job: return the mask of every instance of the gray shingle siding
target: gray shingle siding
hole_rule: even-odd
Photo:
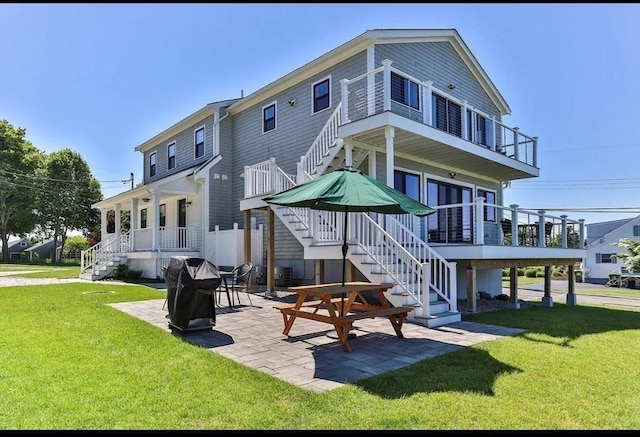
[[[461,100],[466,100],[472,106],[490,115],[495,115],[500,120],[500,115],[498,110],[476,79],[470,70],[449,42],[422,42],[414,43],[375,44],[375,68],[381,67],[381,60],[390,59],[393,67],[423,81],[433,80],[433,86],[452,95]],[[453,84],[456,88],[452,92],[447,89],[447,84]]]
[[[213,115],[203,120],[193,124],[188,127],[169,139],[144,152],[144,184],[156,181],[189,168],[202,164],[208,159],[212,157],[213,151]],[[203,156],[195,160],[194,131],[204,125],[205,127],[205,151]],[[168,164],[168,147],[174,140],[176,144],[176,164],[174,168],[170,170],[167,168]],[[149,157],[153,152],[157,152],[156,174],[153,178],[149,176]]]
[[[239,202],[238,197],[233,195],[232,190],[232,164],[233,160],[232,149],[232,131],[233,121],[230,116],[221,120],[219,124],[219,153],[223,159],[215,165],[209,172],[209,213],[208,230],[212,232],[217,224],[222,229],[231,229],[233,224],[233,211],[239,209]]]

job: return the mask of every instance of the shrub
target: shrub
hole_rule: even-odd
[[[120,264],[113,268],[113,277],[117,279],[139,279],[142,275],[143,271],[139,269],[130,269],[127,264]]]
[[[525,276],[530,278],[534,278],[537,277],[538,268],[527,268],[525,271]]]
[[[525,269],[523,268],[517,268],[517,276],[525,276]]]

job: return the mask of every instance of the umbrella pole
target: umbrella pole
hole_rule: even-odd
[[[343,231],[343,238],[342,253],[343,257],[342,274],[342,287],[344,288],[345,284],[346,268],[346,256],[348,251],[347,236],[348,211],[348,207],[345,208],[345,213]],[[341,294],[341,316],[344,316],[344,290]]]

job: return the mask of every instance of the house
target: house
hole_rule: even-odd
[[[336,213],[270,206],[262,199],[339,167],[352,166],[438,210],[427,217],[350,214],[348,278],[396,284],[387,295],[394,304],[415,306],[409,317],[433,327],[461,319],[456,300],[465,299],[474,304],[478,290],[494,295],[502,293],[502,268],[510,267],[512,303],[517,306],[517,266],[544,265],[549,276],[550,265],[568,265],[572,279],[574,264],[583,258],[584,221],[548,214],[543,210],[524,210],[515,205],[503,205],[503,189],[509,181],[538,177],[538,138],[502,122],[512,110],[455,29],[382,29],[367,31],[249,95],[208,104],[134,148],[143,155],[144,180],[140,186],[92,205],[102,212],[102,242],[83,253],[82,275],[96,279],[107,274],[114,264],[125,261],[151,278],[161,277],[161,269],[172,255],[200,256],[220,265],[236,265],[244,259],[254,261],[269,290],[273,290],[278,270],[289,272],[293,283],[302,284],[340,281],[341,275],[342,216]],[[131,211],[132,231],[120,231],[119,212]],[[106,234],[106,215],[109,210],[116,212],[116,232]]]
[[[629,267],[621,261],[616,259],[613,255],[624,252],[624,249],[616,246],[620,239],[627,238],[633,241],[640,241],[640,215],[634,218],[615,220],[590,224],[586,225],[586,251],[583,263],[585,282],[604,284],[609,280],[609,274],[614,273],[620,273],[620,267],[627,268]]]
[[[16,240],[8,241],[8,261],[20,261],[22,251],[32,246],[31,245],[28,240],[24,239],[20,239]],[[2,260],[3,254],[1,249],[3,244],[0,241],[0,260]]]
[[[55,259],[60,259],[60,255],[62,247],[61,241],[54,246],[54,240],[47,240],[40,243],[35,244],[23,250],[20,257],[22,261],[32,262],[43,261],[49,259],[53,259],[53,255],[54,247],[57,247],[57,258]]]

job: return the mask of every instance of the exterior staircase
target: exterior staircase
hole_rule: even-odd
[[[115,267],[120,264],[127,263],[126,249],[129,243],[129,235],[128,233],[116,238],[113,237],[100,242],[81,253],[81,265],[79,278],[93,281],[100,280],[110,275]]]
[[[373,282],[393,283],[394,287],[385,293],[393,306],[411,306],[415,308],[407,317],[412,321],[434,327],[460,321],[461,317],[457,309],[456,264],[446,261],[408,228],[393,216],[361,213],[350,213],[349,219],[348,240],[350,247],[347,257],[367,279]],[[272,182],[262,193],[255,183],[250,183],[252,190],[249,195],[271,194],[285,190],[315,177],[332,168],[344,166],[346,157],[342,140],[337,137],[337,129],[341,121],[341,104],[339,104],[310,148],[298,164],[297,175],[286,175],[273,160],[255,165],[256,177]],[[341,249],[344,214],[334,212],[270,205],[273,211],[303,246],[305,259],[342,259]],[[354,150],[351,158],[356,162],[360,162],[366,151]],[[251,167],[246,167],[246,176],[251,180]],[[264,178],[265,173],[272,175]]]

